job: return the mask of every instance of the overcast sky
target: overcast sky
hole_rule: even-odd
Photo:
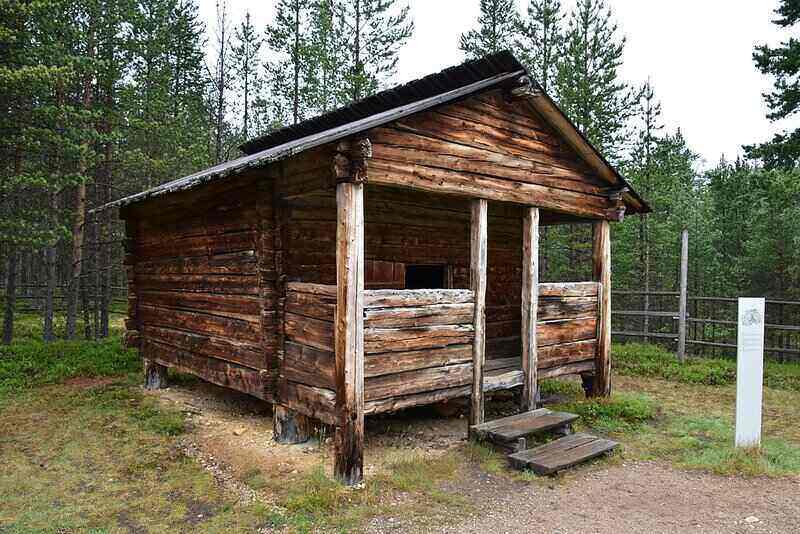
[[[665,123],[670,130],[680,127],[693,150],[701,155],[703,168],[715,164],[723,154],[731,160],[741,153],[741,145],[765,140],[788,124],[772,124],[765,118],[766,108],[761,94],[771,86],[771,81],[756,71],[751,57],[754,43],[768,42],[774,44],[788,36],[770,22],[779,0],[608,0],[622,33],[627,39],[622,76],[626,81],[639,84],[649,77],[662,104]],[[401,83],[459,63],[464,59],[457,46],[459,34],[475,25],[479,0],[408,0],[415,25],[414,36],[402,50],[398,65],[397,82]],[[272,17],[273,0],[229,0],[235,21],[248,9],[257,27],[263,27]],[[214,24],[215,0],[200,0],[201,13],[210,28]],[[561,0],[568,9],[576,0]],[[517,0],[521,10],[528,0]]]

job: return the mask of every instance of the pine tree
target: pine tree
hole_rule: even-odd
[[[211,76],[212,119],[214,127],[213,151],[214,157],[214,163],[219,163],[227,159],[227,150],[226,143],[228,135],[228,126],[226,122],[226,118],[229,105],[228,99],[232,81],[231,41],[230,22],[228,12],[228,0],[217,0],[216,9],[217,18],[214,39],[213,62],[209,69]]]
[[[533,77],[540,85],[544,91],[555,97],[552,93],[556,88],[557,64],[564,40],[563,31],[563,14],[560,0],[530,0],[527,9],[527,15],[520,23],[519,37],[516,42],[516,47],[519,51],[523,61]]]
[[[560,106],[575,124],[601,152],[612,161],[618,160],[621,154],[626,125],[631,115],[636,96],[627,85],[619,79],[618,70],[621,65],[625,41],[625,37],[618,37],[618,29],[604,0],[579,0],[575,9],[570,15],[565,37],[564,51],[558,65],[557,86]]]
[[[764,96],[770,111],[766,117],[774,121],[794,116],[800,108],[800,42],[793,37],[774,48],[764,44],[756,46],[753,56],[756,66],[761,73],[775,77],[775,88]],[[800,128],[792,131],[776,134],[771,141],[758,145],[744,146],[747,156],[761,161],[768,168],[794,168],[800,159]],[[773,21],[780,28],[793,28],[800,20],[800,10],[795,0],[782,0],[776,11],[778,18]]]
[[[304,65],[305,76],[308,81],[308,104],[311,114],[323,114],[339,107],[345,103],[348,99],[343,100],[342,89],[347,57],[346,51],[340,45],[341,37],[344,33],[342,17],[338,17],[333,0],[317,0],[314,4],[310,21],[310,32],[308,46],[308,58]]]
[[[296,124],[305,118],[308,110],[307,100],[308,96],[307,81],[304,69],[309,57],[309,20],[314,6],[312,0],[279,0],[276,5],[274,18],[265,30],[265,40],[272,53],[274,59],[265,66],[269,87],[269,105],[272,115],[279,124]]]
[[[476,59],[506,49],[511,49],[517,39],[517,34],[520,28],[519,17],[513,0],[481,0],[477,29],[473,29],[461,35],[459,41],[459,47],[469,59]]]
[[[397,0],[342,0],[334,4],[337,15],[340,19],[338,40],[347,54],[344,60],[347,67],[340,92],[343,102],[358,100],[376,92],[395,72],[400,50],[412,35],[414,27],[408,6],[399,7]]]
[[[250,12],[248,11],[235,32],[235,42],[231,49],[232,54],[231,58],[236,79],[236,83],[239,94],[239,108],[242,119],[240,131],[240,138],[245,141],[251,137],[252,120],[253,103],[258,96],[262,86],[261,73],[261,65],[259,56],[262,41],[251,22]]]

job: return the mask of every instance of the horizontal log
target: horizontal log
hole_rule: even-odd
[[[266,369],[266,361],[265,346],[239,342],[229,339],[191,332],[162,327],[144,325],[142,330],[144,338],[182,350],[234,363],[259,370]]]
[[[335,412],[335,394],[333,390],[304,385],[286,380],[281,380],[279,386],[279,398],[281,404],[302,414],[332,425],[336,423]]]
[[[556,344],[597,338],[597,317],[586,318],[546,321],[537,323],[537,343],[539,347]]]
[[[560,319],[584,317],[597,315],[597,297],[543,297],[538,300],[538,304],[537,321],[543,321]]]
[[[472,360],[472,345],[467,343],[462,345],[453,345],[438,349],[372,354],[365,355],[365,369],[364,373],[366,378],[414,370],[468,362]]]
[[[426,405],[469,396],[471,389],[469,385],[452,388],[435,390],[421,393],[375,400],[365,402],[364,407],[364,411],[365,415],[397,411],[415,406]]]
[[[441,348],[450,345],[471,343],[474,336],[472,325],[442,325],[412,328],[364,328],[364,348],[365,354]]]
[[[314,295],[320,295],[336,299],[336,285],[330,285],[293,281],[287,283],[287,291],[303,293],[308,293]]]
[[[524,372],[518,368],[505,368],[487,371],[484,379],[483,390],[487,392],[511,389],[523,385],[524,377]]]
[[[382,290],[365,290],[364,295],[364,309],[373,308],[417,307],[440,304],[457,304],[470,303],[474,301],[473,291],[464,289],[433,289],[403,290],[386,289]]]
[[[222,315],[231,314],[235,316],[249,315],[254,317],[260,315],[262,307],[262,299],[256,296],[214,294],[208,293],[178,292],[164,291],[160,292],[154,291],[141,291],[138,296],[139,302],[143,305],[148,305],[181,309]]]
[[[386,308],[365,308],[365,328],[410,327],[437,325],[470,324],[473,320],[474,304],[468,303],[466,304],[455,304],[433,305],[414,307]]]
[[[235,253],[210,256],[188,257],[170,257],[149,261],[140,261],[135,263],[135,273],[140,274],[256,274],[256,254],[252,249]]]
[[[333,321],[335,312],[335,298],[293,291],[288,291],[286,295],[285,306],[285,312],[300,315],[326,321]]]
[[[284,329],[286,338],[292,341],[322,350],[333,351],[334,343],[334,327],[333,322],[320,320],[291,313],[286,313],[284,320]]]
[[[182,372],[192,374],[212,383],[239,391],[264,399],[265,393],[260,372],[256,370],[213,358],[207,357],[158,343],[150,339],[144,339],[143,344],[143,357]]]
[[[596,349],[596,339],[590,339],[569,343],[565,343],[541,347],[538,352],[538,369],[546,369],[574,363],[582,360],[593,359]]]
[[[257,343],[261,341],[260,323],[257,319],[253,320],[245,320],[238,318],[234,318],[146,305],[140,302],[137,319],[146,325],[165,327],[232,339]]]
[[[308,385],[330,389],[335,389],[334,374],[334,353],[330,351],[325,351],[290,341],[286,341],[284,347],[284,354],[283,365],[281,369],[281,375],[288,380]]]
[[[469,197],[521,204],[537,205],[546,209],[588,218],[618,220],[619,216],[614,210],[615,206],[606,198],[563,190],[536,184],[518,182],[476,174],[374,158],[370,162],[370,181],[375,184],[380,184]]]
[[[245,231],[208,236],[200,236],[178,239],[170,239],[150,244],[137,243],[134,253],[138,261],[164,257],[210,256],[256,249],[258,234],[254,231]]]
[[[135,284],[136,291],[188,291],[224,294],[259,295],[259,285],[258,276],[252,275],[157,275],[143,274],[136,275]]]
[[[539,283],[539,297],[589,297],[598,295],[599,285],[597,282],[571,282],[567,283]]]
[[[548,368],[539,372],[539,376],[543,379],[548,378],[553,378],[573,374],[578,374],[587,372],[591,372],[595,370],[595,360],[593,359],[582,362],[578,362],[561,366]]]
[[[235,210],[235,214],[223,212],[226,201],[217,199],[216,212],[211,214],[205,213],[193,216],[189,215],[179,219],[172,219],[161,217],[156,217],[137,220],[137,227],[138,232],[137,239],[141,244],[152,244],[171,239],[179,239],[203,236],[212,236],[222,234],[253,230],[259,225],[258,209],[255,205],[255,200],[251,194],[249,199],[241,198],[235,201],[231,208]]]
[[[374,400],[411,394],[469,384],[472,380],[472,363],[462,363],[399,373],[364,379],[365,401]]]

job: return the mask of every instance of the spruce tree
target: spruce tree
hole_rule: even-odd
[[[308,57],[304,66],[305,76],[308,82],[308,106],[312,114],[322,114],[337,108],[347,102],[342,90],[345,77],[346,63],[348,55],[344,47],[340,46],[341,37],[344,33],[343,19],[337,15],[334,0],[315,0],[310,20],[310,32],[308,46]]]
[[[362,99],[377,91],[395,72],[400,50],[412,35],[414,26],[410,16],[409,6],[400,6],[396,0],[341,0],[334,4],[337,15],[341,19],[337,27],[339,35],[338,40],[346,54],[344,59],[346,67],[340,90],[341,98],[344,102]]]
[[[238,111],[241,116],[240,136],[243,141],[250,138],[254,121],[252,117],[253,109],[253,103],[258,96],[262,85],[261,75],[260,50],[262,41],[251,21],[249,10],[235,31],[235,41],[232,47],[232,60],[238,93]]]
[[[520,22],[519,36],[516,42],[516,46],[524,63],[535,80],[539,83],[543,90],[552,96],[556,87],[557,63],[563,44],[563,15],[560,0],[530,0],[526,15]]]
[[[229,134],[226,119],[229,106],[228,100],[232,83],[231,36],[230,21],[228,12],[229,8],[227,0],[217,0],[215,32],[213,38],[213,50],[212,63],[209,69],[211,73],[211,97],[213,128],[214,134],[213,145],[214,163],[219,163],[227,159],[227,142]]]
[[[558,65],[557,90],[560,106],[575,124],[601,152],[612,161],[618,160],[622,151],[626,125],[632,113],[635,100],[635,93],[619,79],[618,72],[621,62],[626,38],[618,36],[618,29],[604,0],[579,0],[575,9],[570,16],[566,31],[563,53]]]
[[[459,40],[459,48],[464,52],[468,59],[476,59],[506,49],[511,49],[518,37],[518,32],[520,27],[519,18],[515,5],[514,0],[480,0],[480,12],[478,20],[478,27],[462,34]]]
[[[775,85],[773,91],[763,95],[770,110],[766,117],[774,121],[794,116],[800,108],[800,42],[793,37],[773,48],[765,44],[756,47],[753,56],[756,66],[761,73],[775,77]],[[744,147],[748,157],[761,160],[766,168],[791,168],[796,166],[800,157],[800,129],[774,135],[772,140],[759,145],[750,145]],[[795,0],[782,0],[776,11],[778,18],[772,22],[782,28],[793,28],[800,20],[800,8]]]

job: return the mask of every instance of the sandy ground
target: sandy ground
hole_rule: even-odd
[[[489,475],[475,468],[463,479],[443,489],[458,493],[473,503],[473,512],[458,512],[420,525],[402,517],[375,517],[366,527],[367,532],[517,533],[521,532],[561,534],[587,533],[800,533],[800,479],[729,478],[678,470],[659,462],[598,463],[579,468],[563,479],[544,479],[531,483],[511,481],[507,477]],[[183,440],[183,449],[213,473],[218,482],[245,502],[254,499],[271,502],[269,490],[256,491],[239,481],[255,468],[288,479],[324,463],[330,471],[330,454],[324,453],[330,438],[322,437],[322,451],[318,440],[301,445],[280,445],[273,442],[270,406],[255,399],[199,382],[150,393],[166,404],[183,410],[194,428]],[[380,467],[386,451],[406,448],[437,455],[464,442],[467,422],[459,416],[443,417],[428,410],[414,410],[396,415],[368,419],[365,464],[366,477]]]

